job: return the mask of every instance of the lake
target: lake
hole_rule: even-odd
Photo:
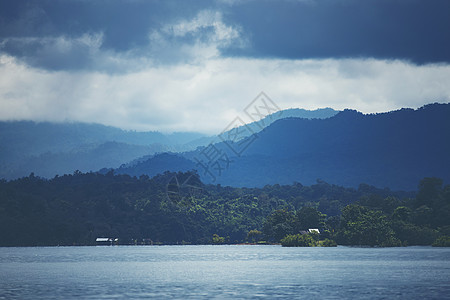
[[[264,298],[347,299],[450,299],[450,248],[415,247],[397,248],[360,248],[348,247],[326,248],[284,248],[280,246],[247,246],[243,245],[213,246],[119,246],[0,248],[0,299],[116,299],[177,298],[181,299]]]

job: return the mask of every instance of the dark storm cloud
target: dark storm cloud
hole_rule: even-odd
[[[450,24],[450,1],[444,0],[424,1],[408,0],[323,0],[321,1],[238,1],[227,21],[239,22],[245,32],[251,32],[252,49],[227,52],[236,55],[249,55],[263,57],[282,57],[291,59],[341,57],[371,57],[387,59],[406,59],[417,63],[450,62],[450,38],[449,34]]]
[[[54,0],[40,1],[18,0],[18,1],[0,2],[0,50],[23,60],[31,66],[54,70],[71,69],[115,69],[113,59],[109,63],[114,66],[105,66],[105,55],[134,56],[152,56],[149,34],[155,30],[182,17],[191,19],[201,9],[209,6],[199,1],[189,3],[182,1],[167,2],[163,1],[91,1],[73,0],[64,1]],[[87,45],[79,40],[87,36],[99,36],[103,37],[98,49],[91,49],[91,45]],[[66,47],[59,42],[66,41]]]
[[[187,5],[186,1],[171,2],[159,1],[114,1],[54,0],[32,1],[28,0],[17,0],[0,2],[0,21],[2,25],[0,32],[0,37],[42,37],[63,35],[68,36],[78,36],[88,32],[104,31],[106,35],[105,46],[118,50],[126,50],[146,43],[146,39],[149,29],[173,20],[170,20],[178,15],[194,16],[198,9]]]
[[[183,20],[191,20],[204,10],[221,12],[222,21],[226,26],[239,29],[241,42],[216,44],[221,57],[274,58],[286,59],[371,57],[381,59],[402,59],[421,64],[425,63],[450,62],[450,39],[448,35],[450,26],[450,1],[444,0],[425,1],[413,0],[293,0],[277,1],[273,0],[257,1],[224,0],[210,1],[144,1],[134,0],[124,1],[46,0],[41,1],[17,0],[0,2],[0,51],[18,58],[31,66],[53,70],[89,69],[110,72],[135,67],[134,59],[176,64],[181,57],[193,59],[183,51],[184,45],[206,47],[212,36],[206,31],[218,29],[206,26],[183,35],[168,35],[167,24],[175,24]]]

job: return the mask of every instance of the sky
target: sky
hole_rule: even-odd
[[[339,110],[350,108],[366,113],[384,112],[404,107],[417,108],[432,102],[448,103],[450,98],[450,0],[212,0],[208,1],[80,0],[0,0],[0,120],[14,120],[92,122],[138,131],[156,130],[164,132],[193,131],[211,134],[220,132],[237,117],[250,122],[243,110],[263,91],[280,109],[296,108],[313,109],[329,107]]]

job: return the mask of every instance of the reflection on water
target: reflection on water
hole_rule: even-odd
[[[114,247],[50,247],[28,248],[0,248],[0,299],[97,299],[190,298],[194,299],[227,298],[302,298],[333,299],[354,298],[377,299],[383,298],[416,299],[450,299],[450,249],[425,247],[389,248],[352,248],[348,247],[326,248],[283,248],[279,246],[118,246]]]

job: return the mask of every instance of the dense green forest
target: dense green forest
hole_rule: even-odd
[[[146,176],[134,177],[126,175],[115,175],[112,171],[106,174],[76,172],[70,175],[58,176],[50,180],[40,178],[33,175],[15,180],[0,180],[0,246],[67,245],[95,245],[96,237],[107,237],[118,238],[120,244],[193,244],[259,242],[278,243],[288,235],[294,236],[311,228],[317,228],[321,232],[320,237],[311,236],[331,244],[333,240],[342,245],[392,246],[411,245],[445,245],[450,235],[450,185],[444,185],[440,178],[425,178],[420,183],[417,192],[396,192],[361,184],[358,189],[340,187],[320,181],[310,186],[294,183],[290,185],[268,185],[262,188],[237,188],[203,184],[196,172],[165,173],[151,178]]]

